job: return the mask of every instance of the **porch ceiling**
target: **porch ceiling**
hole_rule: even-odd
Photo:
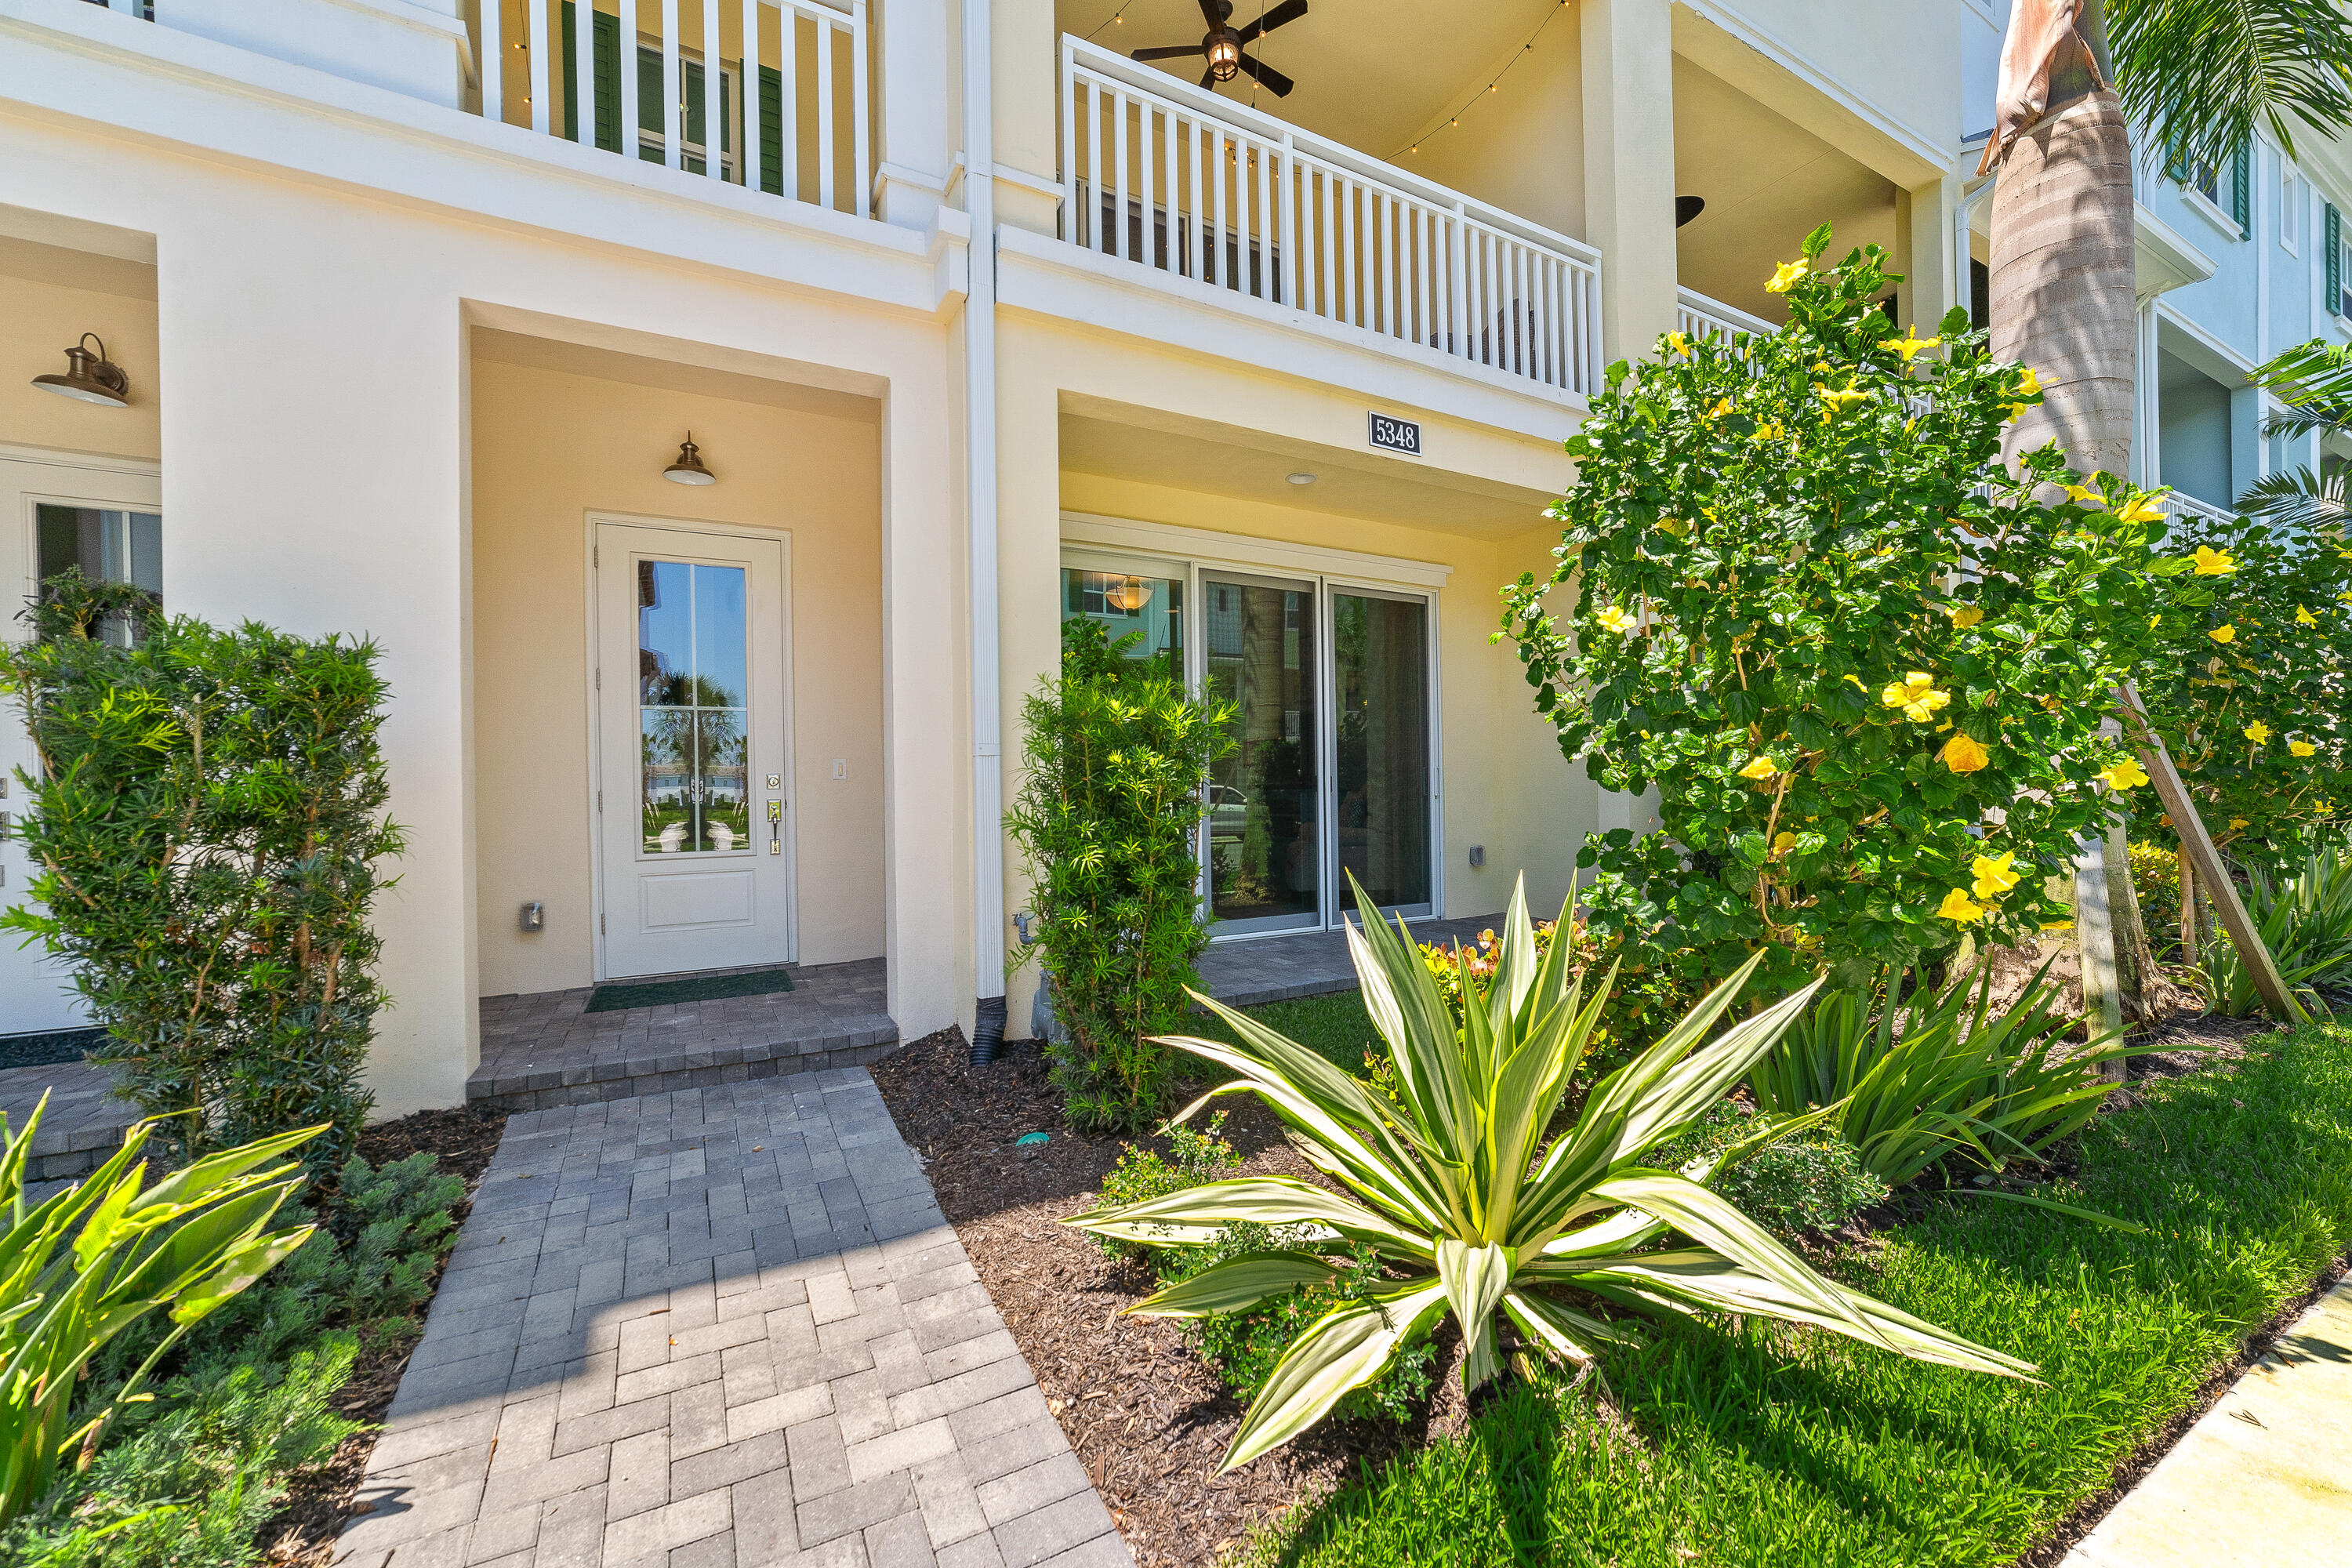
[[[1291,96],[1280,99],[1241,78],[1221,92],[1374,157],[1386,158],[1496,75],[1550,13],[1561,9],[1559,0],[1483,0],[1476,5],[1432,6],[1427,0],[1315,0],[1308,15],[1270,34],[1250,51],[1298,83]],[[1056,29],[1123,54],[1137,48],[1197,43],[1205,29],[1197,0],[1055,0]],[[1273,6],[1274,0],[1235,0],[1233,21],[1240,26]],[[1197,60],[1177,59],[1159,68],[1196,83],[1202,71]]]
[[[1895,187],[1888,179],[1689,60],[1677,56],[1674,63],[1675,194],[1700,196],[1707,203],[1702,215],[1677,232],[1679,282],[1711,297],[1776,323],[1785,319],[1785,308],[1762,288],[1777,263],[1793,258],[1803,237],[1825,219],[1834,225],[1833,255],[1872,241],[1895,249]]]
[[[838,390],[476,325],[471,331],[472,353],[478,359],[826,416],[872,424],[879,421],[879,401]]]
[[[1515,538],[1544,526],[1543,511],[1554,496],[1463,476],[1433,473],[1429,479],[1397,472],[1398,462],[1257,433],[1214,427],[1197,429],[1139,426],[1066,411],[1059,416],[1061,467],[1067,471],[1487,540]],[[1293,485],[1287,476],[1303,470],[1318,476],[1312,485]]]

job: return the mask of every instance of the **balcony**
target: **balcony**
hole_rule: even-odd
[[[574,0],[339,0],[339,4],[222,4],[222,0],[90,0],[94,5],[196,36],[669,170],[852,216],[866,216],[871,203],[873,100],[867,0],[605,0],[611,11],[588,5],[590,47],[580,48]],[[470,37],[463,12],[478,11]]]
[[[1079,248],[1272,306],[1351,339],[1431,353],[1511,385],[1582,399],[1600,384],[1599,253],[1591,247],[1066,35],[1061,58],[1061,239]]]
[[[1692,340],[1719,339],[1727,343],[1738,333],[1769,335],[1778,330],[1772,323],[1684,287],[1677,289],[1677,329]]]

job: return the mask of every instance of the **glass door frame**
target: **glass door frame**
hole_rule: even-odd
[[[1444,903],[1444,835],[1439,589],[1351,572],[1321,569],[1295,561],[1258,560],[1220,552],[1165,552],[1066,538],[1059,548],[1054,586],[1056,628],[1064,618],[1062,570],[1116,572],[1182,583],[1187,607],[1182,656],[1186,689],[1196,697],[1206,689],[1209,634],[1205,579],[1220,576],[1311,591],[1316,655],[1312,677],[1316,720],[1317,792],[1323,829],[1318,835],[1317,921],[1222,932],[1211,917],[1210,822],[1204,817],[1196,837],[1198,908],[1215,942],[1246,941],[1340,930],[1337,777],[1338,732],[1334,595],[1352,595],[1422,604],[1426,616],[1423,658],[1430,765],[1423,805],[1429,815],[1430,899],[1423,903],[1379,908],[1383,917],[1433,918]]]

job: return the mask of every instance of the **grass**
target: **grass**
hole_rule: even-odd
[[[1378,1043],[1378,1035],[1363,1007],[1360,991],[1352,990],[1339,994],[1278,1002],[1244,1009],[1247,1015],[1315,1051],[1350,1073],[1363,1074],[1366,1050]],[[1202,1037],[1234,1042],[1234,1037],[1223,1021],[1203,1012],[1195,1023]]]
[[[1604,1421],[1591,1396],[1550,1383],[1514,1384],[1482,1405],[1465,1434],[1363,1476],[1256,1544],[1255,1562],[1308,1568],[1517,1564],[1722,1568],[2000,1564],[2029,1547],[2081,1500],[2105,1488],[2118,1459],[2191,1402],[2200,1384],[2352,1239],[2352,1031],[2323,1026],[2266,1041],[2264,1056],[2147,1088],[2142,1106],[2102,1118],[2082,1137],[2079,1173],[2057,1195],[2146,1224],[2147,1234],[2125,1234],[1997,1202],[1938,1195],[1848,1279],[1923,1316],[2041,1363],[2045,1386],[2021,1385],[1914,1363],[1818,1333],[1675,1324],[1603,1363],[1620,1424]],[[1296,1003],[1324,1027],[1318,1047],[1348,1033],[1340,1008]]]

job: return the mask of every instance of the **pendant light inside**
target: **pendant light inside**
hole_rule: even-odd
[[[124,372],[107,358],[104,343],[95,333],[84,333],[79,342],[65,351],[69,364],[67,373],[38,375],[31,383],[37,388],[89,404],[116,408],[129,406],[127,377]],[[82,345],[96,343],[95,353]]]
[[[682,443],[677,458],[665,471],[664,478],[674,483],[698,487],[714,485],[717,481],[716,476],[702,463],[698,447],[689,432],[686,440]]]

